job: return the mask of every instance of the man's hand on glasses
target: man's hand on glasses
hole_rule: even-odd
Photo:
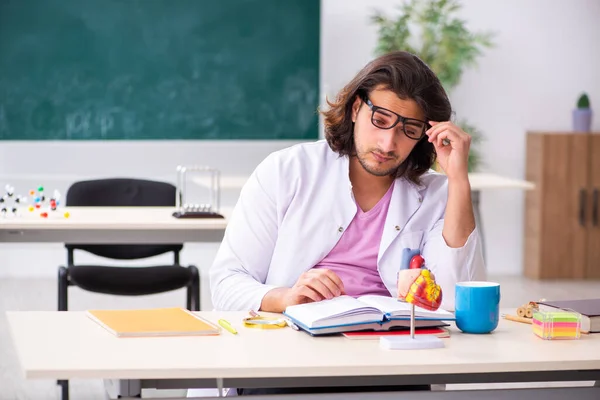
[[[448,177],[449,180],[458,179],[468,179],[468,158],[471,140],[471,136],[453,123],[449,121],[442,122],[430,121],[429,123],[432,127],[426,131],[429,142],[433,143],[437,153],[437,159],[440,166]]]

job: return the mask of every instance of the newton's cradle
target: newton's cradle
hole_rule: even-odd
[[[220,203],[220,171],[214,168],[207,166],[177,166],[176,211],[172,214],[176,218],[225,218],[219,213]],[[208,202],[202,203],[196,203],[190,202],[188,198],[187,183],[188,177],[192,174],[204,174],[208,175],[210,181],[209,190],[209,198]]]

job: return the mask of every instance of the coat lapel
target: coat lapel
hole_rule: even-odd
[[[328,255],[338,242],[352,221],[357,211],[357,207],[352,194],[352,186],[349,177],[349,161],[347,156],[340,157],[336,160],[335,167],[323,180],[321,184],[331,193],[336,193],[328,198],[323,199],[325,204],[316,206],[327,210],[320,223],[323,227],[311,238],[316,244],[307,248],[308,255],[307,260],[303,268],[298,275],[310,269]]]
[[[347,156],[340,157],[337,167],[339,168],[338,174],[336,174],[333,182],[327,182],[328,186],[332,187],[336,192],[340,194],[335,201],[332,201],[331,214],[332,219],[335,223],[337,228],[342,228],[342,231],[345,231],[354,217],[357,211],[357,207],[352,192],[352,185],[349,176],[349,160]]]
[[[395,180],[392,195],[390,202],[381,240],[378,258],[378,263],[394,240],[404,229],[407,223],[412,216],[419,208],[422,203],[422,199],[421,186],[417,186],[401,178]]]

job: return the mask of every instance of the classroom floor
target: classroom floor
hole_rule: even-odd
[[[17,357],[12,347],[4,311],[27,310],[55,310],[57,293],[56,281],[51,279],[0,279],[0,399],[21,400],[60,400],[59,390],[54,381],[42,380],[25,381],[20,372]],[[540,282],[517,277],[493,277],[489,279],[500,283],[502,289],[501,308],[516,307],[531,300],[538,300],[542,298],[565,299],[574,297],[587,298],[597,297],[600,292],[600,281],[562,281]],[[118,308],[168,306],[185,306],[185,292],[181,290],[165,294],[132,298],[126,298],[88,293],[76,288],[70,288],[69,300],[70,310],[83,310],[91,308]],[[74,380],[70,383],[71,399],[105,400],[102,380]],[[186,396],[180,389],[170,391],[144,391],[143,397]],[[508,387],[507,384],[488,385],[448,385],[447,390],[455,389]],[[510,385],[510,387],[539,386],[550,386],[543,383]],[[591,382],[577,383],[577,385],[593,385]],[[561,383],[564,387],[570,383]]]

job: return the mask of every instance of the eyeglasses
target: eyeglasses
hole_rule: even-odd
[[[396,126],[401,121],[404,134],[411,139],[418,140],[425,136],[425,132],[429,128],[429,124],[424,121],[416,119],[404,117],[394,112],[381,107],[374,106],[367,96],[361,97],[365,103],[372,111],[371,121],[374,126],[381,129],[390,129]]]

